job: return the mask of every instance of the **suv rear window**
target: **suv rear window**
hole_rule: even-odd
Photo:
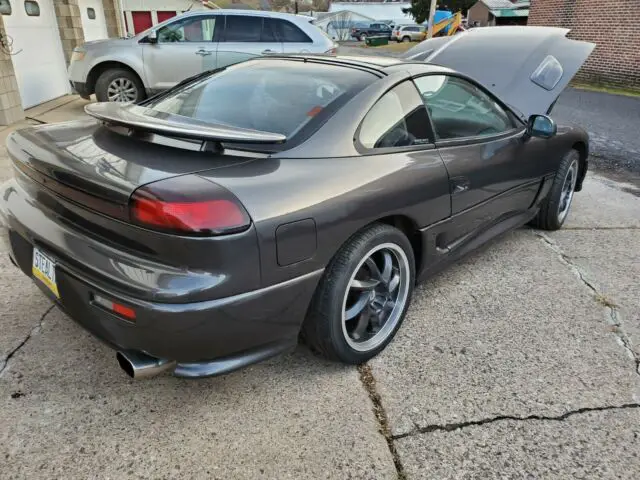
[[[305,62],[280,60],[254,60],[233,66],[207,77],[185,84],[144,105],[149,108],[167,113],[185,116],[207,122],[282,134],[290,138],[314,119],[328,118],[333,111],[377,78],[369,73],[346,67]]]

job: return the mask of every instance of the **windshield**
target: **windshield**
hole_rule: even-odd
[[[168,94],[151,101],[145,106],[161,112],[184,116],[211,123],[283,134],[289,138],[316,117],[327,117],[327,111],[334,111],[336,104],[341,105],[376,78],[373,74],[346,67],[308,62],[279,60],[257,60],[243,63],[177,88]]]

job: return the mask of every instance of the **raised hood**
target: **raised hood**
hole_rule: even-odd
[[[449,67],[474,79],[486,87],[506,103],[527,117],[533,114],[549,113],[555,101],[591,53],[596,44],[568,39],[568,29],[549,27],[504,26],[471,29],[451,37],[440,37],[424,41],[404,54],[405,59],[418,60]]]

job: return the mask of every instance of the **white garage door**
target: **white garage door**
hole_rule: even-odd
[[[65,61],[52,0],[10,0],[11,7],[11,14],[2,16],[7,34],[13,38],[13,61],[23,106],[27,108],[69,93],[70,87],[67,76]]]
[[[102,0],[80,0],[79,5],[82,25],[84,33],[85,41],[89,42],[90,41],[104,39],[108,38],[106,23],[102,2]]]

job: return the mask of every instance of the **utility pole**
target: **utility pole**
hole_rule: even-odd
[[[437,4],[437,0],[431,0],[429,17],[428,21],[428,25],[427,38],[428,39],[432,38],[433,34],[433,29],[435,13]]]

